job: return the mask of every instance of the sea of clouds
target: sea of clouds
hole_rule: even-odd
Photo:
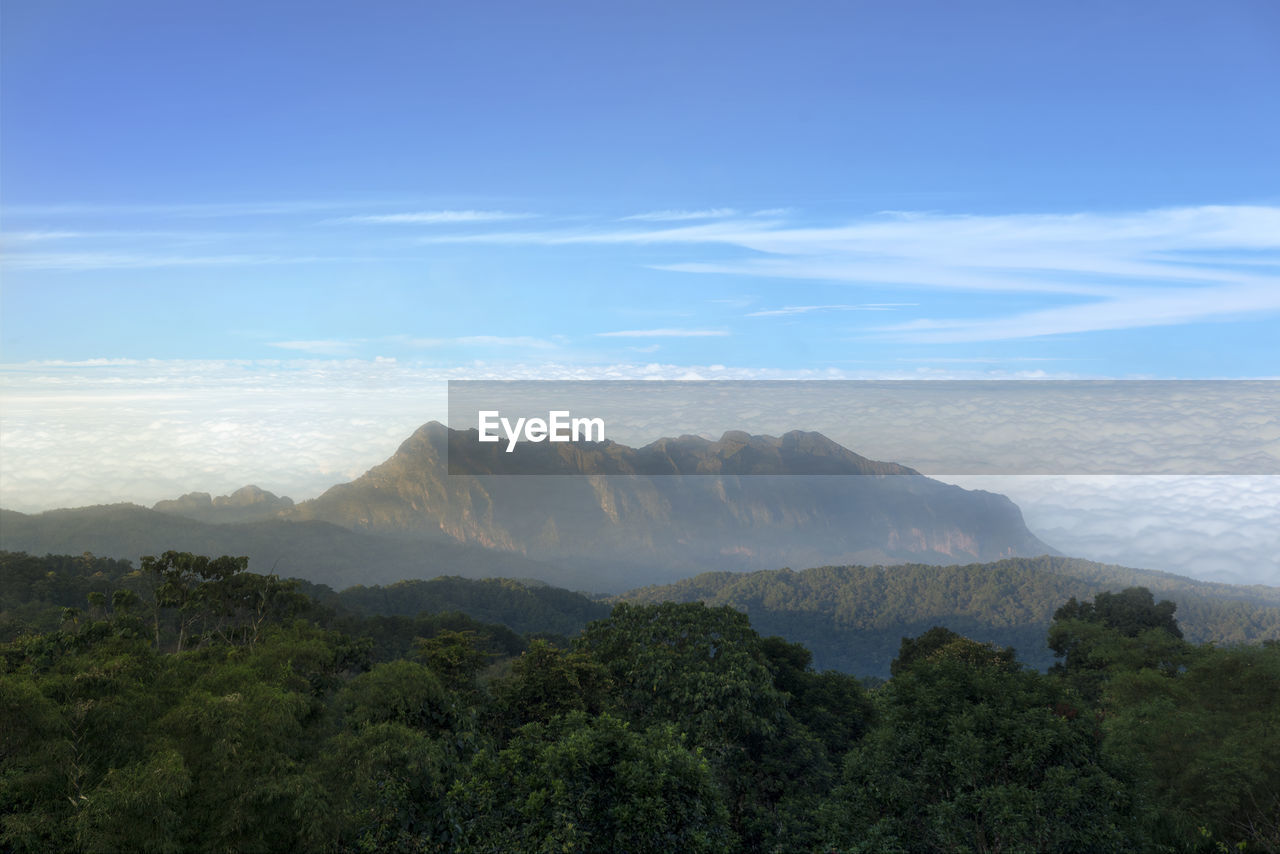
[[[681,431],[716,436],[728,429],[775,433],[797,428],[818,430],[867,457],[898,461],[962,486],[1003,492],[1021,506],[1030,529],[1066,554],[1214,580],[1280,585],[1280,476],[1273,467],[1280,450],[1273,386],[1228,383],[1184,387],[1192,396],[1180,399],[1132,385],[1121,396],[1092,395],[1065,412],[1052,383],[1017,405],[1027,423],[1013,424],[997,402],[997,384],[966,391],[963,384],[935,383],[929,394],[903,393],[890,382],[890,393],[874,406],[828,393],[827,419],[816,418],[812,407],[756,397],[745,409],[727,398],[652,410],[647,424],[610,437],[632,445]],[[301,501],[360,474],[390,456],[402,441],[427,420],[447,420],[447,380],[736,380],[841,378],[827,375],[654,365],[435,366],[375,360],[190,361],[125,360],[7,365],[0,372],[0,507],[24,512],[125,501],[147,505],[191,491],[225,494],[249,483]],[[964,467],[947,439],[960,425],[975,440]]]

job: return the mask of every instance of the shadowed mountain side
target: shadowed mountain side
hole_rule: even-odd
[[[523,578],[553,579],[567,587],[588,587],[596,578],[537,562],[513,553],[488,550],[445,539],[410,538],[355,532],[321,521],[276,521],[234,524],[207,524],[126,503],[48,512],[30,515],[0,509],[0,549],[40,555],[90,552],[100,556],[137,561],[141,555],[158,554],[170,549],[208,555],[248,555],[251,571],[303,578],[339,589],[358,584],[384,584],[408,579],[458,575],[474,578],[500,576]],[[615,589],[621,586],[621,578],[614,580]]]
[[[536,444],[526,446],[550,461],[538,470],[572,473],[581,465],[592,471],[654,470],[658,463],[678,471],[772,472],[750,476],[540,476],[502,477],[449,475],[447,448],[459,435],[434,421],[415,432],[389,460],[350,482],[296,506],[291,518],[323,520],[357,530],[416,535],[446,535],[456,541],[511,551],[587,571],[624,562],[641,573],[631,582],[671,580],[702,569],[751,570],[793,564],[928,562],[948,563],[1054,552],[1026,529],[1019,509],[1004,496],[942,484],[897,465],[866,460],[815,433],[791,432],[779,439],[728,432],[718,443],[694,437],[661,440],[638,450],[608,442],[583,446]],[[470,469],[481,471],[505,452],[471,442],[478,457]],[[844,476],[817,476],[820,471],[843,472]],[[620,589],[602,582],[591,589]]]
[[[1056,556],[947,567],[918,565],[825,567],[796,572],[788,569],[747,573],[708,573],[670,585],[636,589],[615,598],[636,603],[701,601],[711,605],[729,605],[748,614],[753,626],[763,635],[777,634],[812,649],[815,667],[884,677],[903,637],[917,635],[939,624],[973,639],[1017,648],[1020,659],[1042,669],[1054,662],[1044,640],[1054,611],[1070,598],[1091,598],[1098,592],[1142,585],[1177,604],[1176,618],[1190,641],[1224,643],[1253,642],[1280,637],[1280,588],[1235,586],[1201,582],[1167,574]]]

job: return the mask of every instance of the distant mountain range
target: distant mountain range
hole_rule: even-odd
[[[32,515],[4,512],[0,548],[38,553],[84,551],[130,559],[171,548],[250,555],[254,568],[278,571],[338,586],[444,575],[531,577],[578,589],[616,591],[709,570],[737,571],[836,564],[953,563],[1055,553],[1027,529],[1018,508],[1004,496],[943,484],[898,465],[865,459],[818,434],[795,431],[776,438],[729,432],[716,442],[692,436],[665,439],[637,449],[610,442],[575,444],[524,444],[511,456],[433,421],[414,432],[391,458],[350,483],[337,485],[315,499],[297,503],[251,486],[223,498],[197,492],[156,504],[152,511],[131,505],[53,511]],[[485,473],[527,470],[553,474],[495,477]],[[449,475],[451,461],[476,475]]]
[[[867,460],[816,433],[793,432],[777,438],[729,432],[716,441],[683,435],[635,449],[609,442],[580,446],[532,445],[512,456],[434,422],[419,429],[386,462],[312,500],[297,503],[251,486],[221,497],[195,492],[148,507],[124,504],[23,514],[0,509],[0,550],[36,554],[81,554],[130,559],[167,550],[250,556],[250,570],[296,577],[344,590],[363,608],[395,613],[493,599],[498,588],[471,589],[459,580],[394,585],[401,580],[443,577],[534,579],[573,590],[618,594],[627,601],[699,600],[743,609],[761,634],[779,634],[813,649],[816,666],[882,676],[901,639],[940,624],[974,638],[1017,647],[1024,661],[1043,667],[1051,661],[1043,639],[1053,611],[1068,599],[1141,584],[1174,601],[1189,640],[1227,643],[1280,637],[1280,589],[1217,584],[1057,556],[1025,528],[1019,509],[1004,496],[946,485],[898,465]],[[594,605],[562,593],[545,594],[567,613],[557,617],[538,604],[535,623],[563,632],[592,617]],[[512,615],[481,608],[477,618],[512,623]],[[484,473],[516,470],[556,473],[499,477]],[[480,475],[449,475],[448,463]],[[512,611],[523,621],[528,602]]]

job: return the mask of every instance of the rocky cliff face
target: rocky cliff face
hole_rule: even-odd
[[[898,465],[867,460],[816,433],[793,432],[777,438],[728,433],[716,442],[689,436],[663,440],[635,449],[609,442],[584,445],[527,444],[511,455],[433,422],[417,430],[391,458],[351,483],[340,485],[292,510],[290,518],[323,520],[357,530],[403,535],[444,535],[459,542],[517,552],[541,560],[574,563],[602,561],[685,571],[692,569],[748,569],[829,564],[914,562],[948,563],[1054,552],[1027,530],[1017,507],[1003,496],[942,484]],[[495,477],[488,472],[554,472],[550,474]],[[478,474],[449,475],[450,452],[455,467]]]

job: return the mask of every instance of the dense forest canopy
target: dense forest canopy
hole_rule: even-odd
[[[1059,602],[1047,634],[1057,662],[1048,674],[1027,667],[1013,650],[940,625],[900,640],[888,680],[872,690],[852,675],[814,669],[807,647],[757,632],[748,613],[700,603],[620,603],[599,615],[564,594],[506,582],[485,588],[491,618],[518,610],[526,591],[532,614],[591,617],[581,631],[534,636],[450,610],[391,614],[368,611],[387,591],[357,591],[355,608],[332,591],[247,571],[242,560],[169,552],[132,565],[93,558],[2,555],[5,634],[0,656],[0,851],[811,851],[1215,851],[1245,843],[1249,850],[1280,852],[1280,644],[1211,646],[1186,640],[1175,605],[1140,587]],[[466,589],[449,582],[432,591],[417,584],[395,592],[429,607],[465,605]]]

